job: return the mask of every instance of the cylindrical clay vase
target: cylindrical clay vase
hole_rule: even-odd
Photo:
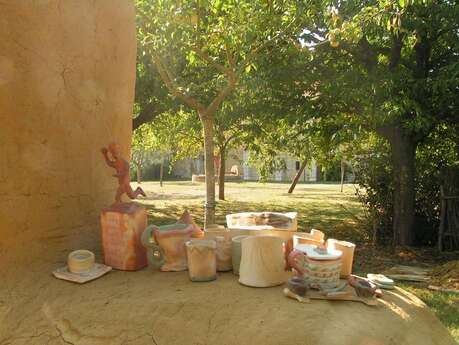
[[[217,271],[221,272],[230,271],[232,268],[232,244],[231,240],[221,236],[215,236],[216,246],[216,253],[217,267]]]
[[[354,256],[355,244],[345,241],[341,241],[334,239],[327,239],[327,248],[339,250],[343,252],[342,259],[342,264],[341,268],[340,277],[343,278],[348,277],[352,272],[353,260]]]
[[[189,276],[191,281],[198,282],[211,281],[216,279],[216,242],[213,240],[191,240],[186,243],[186,247],[188,263]]]
[[[235,275],[239,275],[239,271],[241,256],[241,240],[249,236],[247,235],[239,235],[241,236],[236,236],[232,238],[232,262],[233,272]]]

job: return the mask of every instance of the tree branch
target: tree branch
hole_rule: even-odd
[[[152,102],[150,102],[142,107],[142,109],[137,117],[133,119],[132,125],[133,129],[134,130],[141,126],[142,124],[150,122],[154,120],[162,111],[157,105]]]
[[[194,98],[181,92],[177,84],[175,83],[174,78],[171,73],[163,62],[159,56],[153,53],[152,55],[156,66],[161,78],[172,95],[179,99],[186,104],[197,111],[202,112],[206,107]]]

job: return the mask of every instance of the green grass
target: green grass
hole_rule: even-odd
[[[279,212],[298,211],[298,231],[308,231],[312,228],[317,228],[325,232],[326,236],[355,242],[359,244],[357,248],[355,267],[360,273],[377,272],[385,265],[391,264],[395,257],[387,248],[380,249],[374,248],[368,249],[368,235],[365,224],[363,209],[355,195],[355,188],[351,185],[345,185],[342,194],[338,184],[323,184],[315,183],[298,185],[292,195],[287,193],[289,183],[267,183],[247,182],[235,183],[225,183],[226,201],[218,201],[216,212],[216,220],[218,224],[225,225],[225,214],[247,211],[275,211]],[[205,199],[205,186],[201,183],[193,183],[186,181],[167,181],[162,188],[158,182],[145,182],[141,184],[149,197],[140,201],[148,207],[149,224],[167,224],[175,221],[185,209],[189,210],[198,224],[202,226],[203,220],[203,206]],[[402,285],[407,289],[414,293],[426,303],[437,315],[455,339],[459,342],[459,294],[444,293],[432,291],[412,285]]]
[[[459,294],[433,291],[423,288],[403,284],[402,287],[418,296],[422,300],[432,309],[440,320],[446,327],[457,342],[459,342]]]
[[[285,183],[267,183],[247,182],[235,183],[225,183],[225,201],[218,201],[216,212],[216,223],[225,225],[225,214],[247,211],[271,211],[280,212],[297,211],[299,231],[308,231],[312,228],[320,229],[326,232],[329,237],[337,237],[349,239],[359,242],[368,239],[360,224],[363,208],[354,195],[355,188],[351,185],[345,185],[344,192],[339,192],[340,185],[334,184],[299,184],[292,195],[287,193],[289,185]],[[147,191],[148,197],[142,202],[149,207],[150,222],[160,225],[174,220],[182,213],[185,208],[189,210],[198,224],[202,225],[203,218],[204,190],[204,184],[185,182],[165,182],[164,187],[159,187],[159,182],[145,182],[140,185]]]

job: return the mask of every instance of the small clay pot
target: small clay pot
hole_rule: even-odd
[[[297,277],[292,277],[288,279],[287,284],[288,287],[290,291],[296,294],[296,295],[304,297],[309,287],[307,283],[304,279]]]

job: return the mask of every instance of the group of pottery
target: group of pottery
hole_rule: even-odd
[[[300,292],[308,288],[327,290],[338,289],[341,277],[347,277],[351,274],[354,248],[352,243],[329,239],[325,242],[323,232],[314,229],[309,233],[297,232],[297,213],[249,212],[226,215],[227,227],[217,225],[211,226],[202,231],[194,222],[187,210],[176,223],[162,226],[151,225],[147,227],[147,214],[145,208],[135,203],[125,203],[121,201],[123,193],[132,199],[145,194],[141,187],[134,190],[130,187],[129,172],[129,163],[120,156],[118,145],[112,144],[101,150],[106,164],[117,171],[114,176],[119,180],[114,204],[101,212],[101,229],[104,265],[95,264],[93,254],[88,251],[76,251],[69,254],[67,266],[54,272],[56,277],[77,282],[85,282],[98,277],[113,268],[121,270],[138,270],[148,265],[161,271],[188,271],[191,281],[210,281],[216,279],[218,271],[232,271],[238,276],[241,284],[256,287],[266,287],[284,284],[291,276],[291,270],[295,271],[296,277],[289,280],[289,287]]]

